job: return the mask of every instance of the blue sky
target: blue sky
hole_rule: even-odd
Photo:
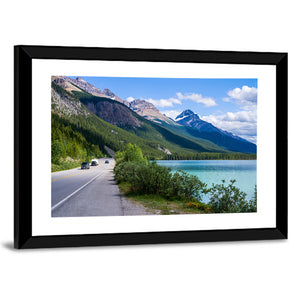
[[[116,77],[88,77],[80,76],[86,81],[101,89],[107,88],[121,98],[130,101],[134,99],[142,99],[150,102],[156,106],[160,111],[170,117],[174,118],[184,110],[189,109],[196,113],[204,120],[213,124],[221,129],[229,131],[250,141],[256,143],[256,139],[257,79],[206,79],[172,78],[138,78]]]

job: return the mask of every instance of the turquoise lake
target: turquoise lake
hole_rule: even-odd
[[[163,166],[170,167],[174,173],[175,171],[181,170],[193,175],[196,175],[200,180],[204,182],[210,187],[213,183],[217,184],[222,183],[223,178],[226,182],[224,183],[227,185],[231,179],[235,179],[236,181],[235,185],[242,191],[247,194],[247,200],[251,199],[254,195],[254,191],[256,183],[256,160],[185,160],[161,160],[156,162]],[[206,196],[203,200],[207,202]]]

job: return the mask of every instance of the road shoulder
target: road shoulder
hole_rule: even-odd
[[[145,207],[141,204],[127,198],[123,195],[122,196],[122,192],[120,190],[120,195],[122,207],[123,208],[124,216],[144,215],[159,215],[160,213],[160,211],[156,210],[151,210]]]

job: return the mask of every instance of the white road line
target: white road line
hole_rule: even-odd
[[[51,206],[51,211],[52,211],[59,207],[64,203],[71,197],[77,193],[81,190],[86,186],[96,179],[98,176],[99,178],[99,176],[104,174],[104,172],[103,172],[99,174],[92,178],[92,179],[82,186],[66,197],[60,201],[55,205],[52,208]]]

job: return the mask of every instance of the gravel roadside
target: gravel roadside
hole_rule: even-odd
[[[121,202],[124,214],[124,216],[144,215],[159,215],[160,213],[160,211],[156,210],[151,210],[144,207],[143,205],[129,199],[128,199],[123,195],[121,195]]]

